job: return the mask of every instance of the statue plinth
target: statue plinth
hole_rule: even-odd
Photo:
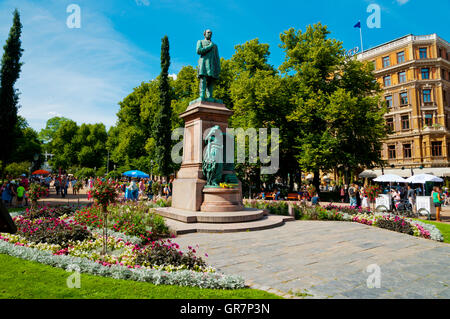
[[[241,211],[245,208],[242,203],[242,198],[241,193],[239,188],[223,188],[205,187],[203,190],[203,194],[204,198],[201,207],[201,211],[208,212],[226,212]]]
[[[209,192],[204,193],[204,188],[206,184],[206,180],[202,171],[203,153],[204,143],[203,139],[205,131],[216,125],[219,126],[222,132],[226,132],[229,117],[234,113],[223,104],[212,102],[202,99],[198,99],[189,105],[185,112],[179,116],[185,120],[185,128],[183,144],[183,157],[181,167],[173,184],[172,207],[192,211],[230,211],[242,209],[242,194],[241,187],[237,188],[238,195],[228,196],[229,190],[220,188],[220,189],[225,190],[223,200],[226,201],[228,197],[235,204],[231,205],[227,205],[223,202],[219,205],[223,207],[228,207],[227,210],[210,210],[213,205],[210,203],[202,206],[205,199],[212,199]],[[230,209],[234,205],[237,209]],[[234,190],[230,193],[237,193]]]

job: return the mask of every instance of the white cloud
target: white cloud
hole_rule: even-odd
[[[159,57],[150,56],[132,44],[116,31],[108,19],[81,6],[82,27],[78,29],[69,29],[66,25],[67,12],[57,1],[45,1],[45,7],[30,1],[8,0],[0,3],[0,39],[2,47],[12,22],[12,9],[18,7],[23,25],[22,46],[25,50],[22,60],[24,64],[22,68],[21,76],[16,85],[20,92],[20,115],[24,116],[32,127],[38,130],[44,127],[51,114],[57,114],[74,120],[78,123],[92,123],[101,122],[108,126],[115,124],[117,112],[119,108],[117,103],[130,93],[133,88],[155,76],[159,70],[150,71],[151,64],[159,66]]]
[[[403,5],[409,2],[411,0],[396,0],[399,5]]]
[[[170,77],[174,80],[178,79],[177,78],[177,74],[173,73],[175,74],[169,74],[169,78]]]

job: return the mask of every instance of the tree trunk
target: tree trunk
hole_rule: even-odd
[[[316,189],[316,192],[319,193],[320,189],[320,172],[318,171],[314,171],[314,173],[313,184]]]

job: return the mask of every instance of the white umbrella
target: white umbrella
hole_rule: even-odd
[[[360,179],[361,178],[376,178],[377,176],[377,174],[372,170],[366,170],[359,174]]]
[[[386,175],[382,175],[373,180],[373,181],[378,182],[382,182],[399,183],[406,183],[406,180],[403,178],[397,175],[393,174],[384,174]]]
[[[420,184],[424,184],[427,182],[443,182],[443,179],[433,175],[429,174],[418,174],[420,175],[415,175],[410,177],[407,179],[406,180],[407,183]]]
[[[314,175],[310,174],[308,175],[307,175],[305,179],[307,180],[311,180],[314,179]]]

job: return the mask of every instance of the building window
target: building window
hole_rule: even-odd
[[[389,67],[390,65],[390,59],[388,55],[387,57],[383,57],[382,62],[383,60],[383,67],[386,68],[384,67]]]
[[[405,52],[403,51],[398,53],[397,54],[397,63],[399,64],[405,62]]]
[[[406,158],[412,158],[412,155],[411,144],[403,144],[403,157]]]
[[[438,142],[431,142],[432,152],[432,156],[437,157],[442,156],[442,142],[440,141]]]
[[[394,121],[392,117],[388,118],[386,118],[386,124],[389,134],[393,133],[394,131]]]
[[[410,127],[409,120],[409,116],[407,115],[403,116],[401,116],[401,120],[402,130],[408,130]]]
[[[422,80],[429,79],[429,68],[422,68],[421,71]]]
[[[424,103],[429,102],[431,102],[431,90],[429,89],[425,89],[427,90],[423,90],[423,101]]]
[[[427,48],[419,48],[419,58],[422,59],[427,59]]]
[[[395,145],[388,145],[388,158],[390,159],[394,159],[396,158],[396,154]]]
[[[398,75],[398,79],[399,83],[403,83],[406,82],[406,72],[399,72]]]
[[[390,76],[385,76],[384,79],[384,86],[387,87],[391,85],[391,76],[389,75]]]
[[[387,96],[385,97],[386,105],[389,108],[391,108],[393,104],[392,97],[390,94],[389,96]]]
[[[433,124],[433,113],[429,112],[425,113],[425,120],[424,118],[425,122],[425,126],[432,126]]]
[[[408,97],[407,92],[403,92],[399,94],[400,96],[400,101],[401,105],[407,105],[408,103]]]

